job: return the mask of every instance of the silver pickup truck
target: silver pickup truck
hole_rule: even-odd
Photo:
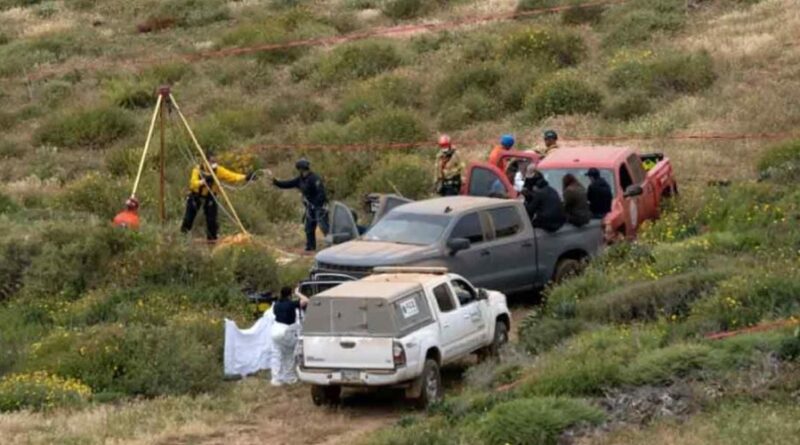
[[[378,210],[372,225],[365,234],[360,235],[350,210],[341,204],[335,204],[332,213],[332,239],[335,245],[319,252],[316,256],[311,276],[346,276],[358,278],[371,274],[374,267],[399,266],[443,267],[468,279],[478,287],[493,289],[506,293],[541,288],[552,280],[557,281],[579,269],[582,261],[597,254],[603,245],[603,235],[600,220],[594,220],[580,229],[567,224],[555,234],[533,228],[521,201],[465,196],[456,196],[407,203],[394,201],[391,210]]]

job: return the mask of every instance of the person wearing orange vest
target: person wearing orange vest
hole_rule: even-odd
[[[459,194],[461,188],[464,165],[450,139],[448,135],[442,135],[439,139],[438,143],[440,150],[436,157],[435,174],[435,184],[436,192],[441,196],[454,196]]]
[[[187,198],[186,209],[181,227],[181,233],[188,233],[192,228],[194,220],[201,207],[206,220],[206,229],[207,239],[212,242],[217,239],[219,230],[218,216],[218,204],[215,197],[220,191],[220,185],[215,182],[214,178],[205,165],[198,165],[193,168],[190,178],[190,192]],[[254,173],[244,174],[237,173],[218,165],[215,156],[207,153],[208,162],[219,180],[226,183],[235,184],[249,181],[254,177]]]
[[[514,137],[509,134],[505,134],[500,139],[500,144],[494,147],[490,153],[488,163],[494,165],[500,169],[504,171],[505,169],[503,164],[504,164],[501,160],[502,155],[513,148],[515,141]]]
[[[125,201],[125,210],[116,215],[113,221],[113,226],[134,230],[138,230],[140,225],[140,221],[138,213],[139,203],[137,199],[132,196]]]

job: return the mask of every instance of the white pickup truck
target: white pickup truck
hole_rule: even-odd
[[[303,327],[303,332],[297,351],[299,355],[298,373],[301,380],[312,385],[312,399],[316,405],[337,404],[343,386],[356,387],[392,386],[405,388],[407,395],[421,407],[442,398],[440,367],[474,353],[484,356],[494,355],[507,340],[510,327],[510,317],[505,295],[498,292],[475,288],[465,279],[442,268],[414,268],[388,267],[375,269],[375,274],[357,281],[347,282],[315,295],[308,304]]]

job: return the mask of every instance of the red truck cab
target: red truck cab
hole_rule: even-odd
[[[604,228],[607,242],[623,237],[629,239],[634,238],[641,223],[647,220],[655,220],[660,215],[660,206],[663,199],[677,193],[677,185],[669,159],[659,153],[640,155],[630,148],[613,146],[597,146],[593,147],[575,147],[561,148],[552,152],[536,166],[552,186],[561,193],[561,183],[563,176],[571,172],[585,187],[589,186],[589,178],[585,175],[589,168],[597,168],[602,176],[611,186],[613,196],[611,212],[604,217]],[[650,169],[645,169],[644,161],[650,165]]]
[[[542,158],[540,154],[532,151],[523,151],[509,150],[501,156],[497,164],[491,164],[487,162],[473,162],[468,165],[465,174],[465,179],[461,191],[462,195],[493,197],[518,198],[521,187],[521,182],[528,165],[537,165]],[[518,177],[514,172],[520,172]]]

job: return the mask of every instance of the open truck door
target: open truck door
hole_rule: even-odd
[[[473,162],[468,165],[466,175],[466,180],[462,187],[461,194],[471,196],[503,198],[516,198],[518,194],[513,185],[504,172],[497,167],[491,164],[482,162]]]
[[[335,245],[358,238],[359,234],[359,230],[352,211],[349,207],[342,203],[337,201],[332,203],[331,216],[330,232],[326,239],[330,245]]]

